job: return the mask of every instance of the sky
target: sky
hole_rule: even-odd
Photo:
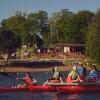
[[[48,11],[46,12],[50,15],[48,16],[52,15],[53,12],[59,11],[59,10],[68,8],[70,11],[77,12],[81,10],[89,10],[95,12],[99,7],[100,9],[100,0],[0,0],[0,21],[2,21],[2,20],[10,17],[16,14],[16,11],[19,11],[29,13],[33,12],[33,13],[38,11],[39,10],[43,10]]]

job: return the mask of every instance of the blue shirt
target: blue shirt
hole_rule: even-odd
[[[88,74],[87,78],[88,77],[94,79],[96,79],[98,76],[98,71],[94,69]]]
[[[83,74],[84,72],[83,71],[83,67],[81,66],[80,65],[77,69],[78,74]]]

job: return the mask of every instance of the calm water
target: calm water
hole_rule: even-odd
[[[100,100],[100,92],[92,93],[87,93],[71,94],[63,94],[55,92],[51,92],[53,93],[49,92],[41,93],[42,92],[35,93],[31,92],[33,93],[29,92],[11,92],[9,93],[0,93],[0,100]],[[15,80],[17,76],[18,77],[23,77],[25,73],[18,73],[20,74],[12,73],[8,73],[4,74],[0,74],[0,86],[4,87],[8,87],[15,86],[20,82],[18,82]],[[47,80],[50,76],[51,73],[49,72],[42,72],[40,73],[31,73],[33,77],[37,79],[39,85],[43,84],[43,82]],[[63,78],[64,80],[67,75],[67,73],[61,73],[63,74]]]

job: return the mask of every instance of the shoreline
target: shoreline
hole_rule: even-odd
[[[52,71],[52,68],[54,67],[42,67],[34,68],[30,68],[26,67],[28,68],[24,67],[11,67],[13,68],[9,67],[0,67],[0,72],[45,72]],[[69,66],[59,66],[58,69],[59,67],[59,71],[70,71],[72,67],[71,66],[67,67]]]
[[[65,62],[60,60],[61,61],[58,60],[54,61],[56,60],[52,60],[44,61],[45,60],[39,61],[40,60],[34,61],[32,61],[28,60],[30,61],[24,60],[16,60],[12,61],[11,59],[10,65],[8,62],[8,64],[0,65],[0,70],[1,74],[3,72],[45,72],[52,71],[52,68],[56,66],[58,66],[60,72],[61,71],[70,71],[74,65],[75,64],[80,61],[78,60],[74,60],[74,63],[72,60],[66,61]],[[89,69],[90,71],[90,67],[86,67],[88,71]]]
[[[54,67],[22,67],[24,66],[19,67],[13,66],[14,67],[10,67],[6,66],[8,67],[0,67],[0,72],[3,73],[9,72],[7,73],[12,72],[12,73],[15,72],[15,73],[18,72],[48,72],[52,71],[52,68]],[[65,72],[66,70],[66,72],[71,70],[73,66],[58,66],[58,70],[62,72]],[[91,69],[91,67],[86,67],[87,71],[90,71]],[[99,71],[100,71],[100,70],[99,69]]]
[[[29,67],[38,66],[45,66],[43,65],[48,66],[63,66],[68,65],[72,63],[76,63],[81,61],[83,60],[76,59],[78,60],[74,59],[35,59],[31,60],[27,59],[11,59],[7,60],[0,60],[0,67],[5,66],[31,66]]]
[[[41,72],[52,71],[52,68],[56,66],[58,66],[60,72],[61,71],[70,71],[72,67],[73,64],[69,64],[69,62],[73,62],[73,61],[71,60],[67,60],[69,61],[62,59],[64,60],[59,59],[61,60],[56,59],[55,61],[54,59],[50,60],[51,59],[45,60],[46,59],[42,60],[34,60],[36,61],[32,60],[33,61],[29,60],[21,60],[17,59],[15,60],[14,58],[13,60],[9,60],[10,62],[1,61],[2,65],[1,63],[0,70],[0,72]],[[76,62],[78,62],[78,60],[74,60],[75,63]],[[4,64],[5,63],[7,64]]]

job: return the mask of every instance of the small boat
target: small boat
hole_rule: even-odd
[[[19,87],[15,88],[14,86],[14,88],[10,87],[12,88],[8,87],[0,87],[0,93],[3,92],[7,92],[20,91],[27,91],[40,92],[56,92],[57,90],[55,86],[31,86],[27,87]]]
[[[7,92],[20,91],[28,91],[30,89],[26,87],[15,88],[14,86],[14,88],[10,87],[12,88],[8,87],[4,88],[6,87],[0,87],[0,92]]]
[[[63,82],[64,83],[59,82],[57,83],[51,82],[47,82],[49,83],[44,86],[34,86],[36,85],[27,87],[11,88],[6,88],[2,87],[0,88],[0,92],[8,92],[19,91],[23,91],[38,92],[53,92],[68,93],[77,93],[92,92],[96,92],[100,91],[100,81],[96,81],[98,82],[90,82],[76,83],[69,83]]]
[[[61,86],[57,87],[57,91],[61,92],[62,93],[78,93],[91,92],[96,92],[100,91],[100,84],[99,86],[95,86],[91,85],[89,86]]]
[[[30,86],[29,89],[30,91],[35,92],[56,92],[57,90],[55,86],[51,86],[49,85],[47,86]]]
[[[55,86],[56,86],[57,91],[63,93],[77,93],[90,92],[96,92],[100,91],[100,81],[96,81],[98,82],[90,82],[76,83],[48,83],[48,85]]]

